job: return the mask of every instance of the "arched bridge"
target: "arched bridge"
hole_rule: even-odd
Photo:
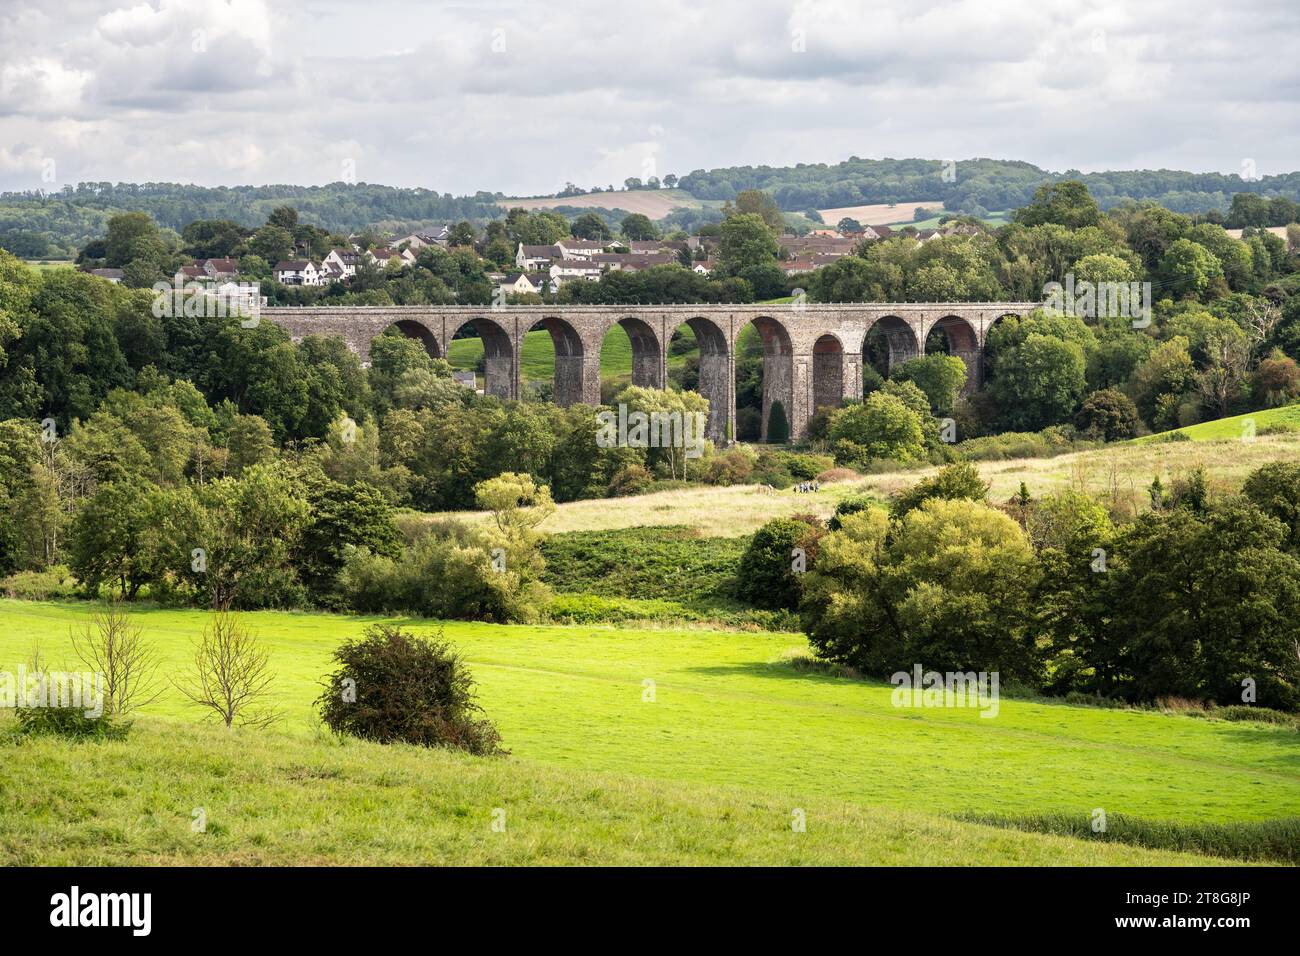
[[[674,332],[683,325],[692,329],[700,349],[699,390],[710,402],[708,436],[719,441],[735,436],[735,350],[743,328],[752,324],[761,336],[764,354],[762,429],[765,436],[772,401],[781,400],[794,438],[801,437],[815,408],[862,396],[862,352],[870,337],[890,366],[937,347],[966,361],[969,389],[982,385],[984,349],[989,329],[1003,316],[1029,314],[1041,303],[878,303],[773,305],[540,306],[416,306],[284,307],[262,309],[261,316],[286,329],[296,341],[313,334],[341,336],[367,365],[371,340],[391,327],[421,341],[433,357],[446,357],[451,340],[468,324],[484,342],[486,393],[509,399],[520,398],[520,354],[525,335],[535,328],[549,331],[555,350],[554,400],[560,405],[600,403],[600,354],[605,337],[615,324],[624,328],[633,347],[633,384],[661,388],[667,383],[668,346]]]

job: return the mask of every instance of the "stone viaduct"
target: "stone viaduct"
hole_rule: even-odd
[[[863,350],[869,333],[884,341],[890,366],[922,353],[933,332],[940,332],[949,352],[962,358],[968,367],[967,389],[982,385],[984,348],[989,329],[1003,316],[1029,314],[1041,303],[888,303],[749,305],[528,306],[481,307],[471,306],[272,307],[263,309],[260,316],[286,329],[295,341],[312,334],[341,336],[367,365],[371,340],[391,327],[422,342],[433,357],[445,357],[451,340],[468,324],[482,340],[485,352],[485,392],[510,400],[521,397],[520,353],[525,334],[534,329],[546,329],[555,349],[554,400],[560,405],[600,403],[600,352],[606,335],[616,323],[626,331],[633,349],[632,383],[662,389],[667,381],[668,345],[676,328],[690,326],[700,347],[699,392],[711,401],[707,435],[722,443],[735,435],[735,384],[736,344],[743,329],[752,323],[761,336],[764,351],[762,429],[765,437],[772,402],[781,400],[794,438],[801,437],[814,410],[850,398],[861,398]]]

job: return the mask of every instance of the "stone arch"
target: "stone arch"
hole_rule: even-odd
[[[802,423],[795,405],[795,394],[793,346],[789,332],[781,322],[769,316],[758,316],[746,324],[752,324],[760,334],[763,346],[762,381],[762,400],[760,437],[762,441],[767,441],[773,402],[780,401],[787,422],[790,438],[796,437],[801,429]],[[737,332],[737,342],[744,329],[743,325]],[[806,387],[806,383],[801,383],[801,387]]]
[[[838,406],[845,396],[845,354],[842,342],[834,333],[827,333],[818,338],[813,344],[813,399],[811,411],[814,415],[818,408]]]
[[[979,337],[980,370],[977,385],[982,388],[988,383],[992,366],[989,360],[988,342],[989,334],[998,323],[1007,318],[1019,318],[1023,317],[1020,313],[1010,312],[1004,312],[993,317],[986,322]]]
[[[694,316],[677,325],[690,328],[695,337],[699,351],[699,378],[697,391],[708,400],[710,404],[705,436],[715,441],[726,441],[727,428],[733,417],[734,397],[731,360],[731,344],[725,331],[712,320],[701,316]]]
[[[448,348],[458,332],[467,325],[472,327],[482,341],[484,348],[485,385],[484,393],[506,399],[515,398],[515,361],[514,350],[509,332],[495,320],[485,317],[475,317],[462,322],[449,329]]]
[[[664,376],[664,352],[665,344],[661,342],[658,334],[652,325],[640,318],[629,316],[617,320],[615,324],[619,325],[627,335],[631,343],[632,357],[631,373],[633,385],[661,389],[665,387]],[[613,328],[612,323],[605,335]]]
[[[945,315],[934,322],[928,330],[925,343],[925,354],[948,354],[960,358],[966,366],[966,382],[962,392],[967,392],[978,386],[982,376],[982,350],[979,334],[975,326],[966,318],[956,315]]]
[[[863,341],[863,364],[871,364],[882,377],[887,377],[896,366],[920,354],[921,348],[911,324],[897,315],[883,315],[870,324]]]
[[[529,331],[543,329],[550,334],[554,352],[554,377],[553,400],[556,405],[567,406],[584,401],[584,348],[581,336],[571,323],[559,317],[549,316],[535,323]]]
[[[386,333],[388,329],[395,329],[405,337],[419,341],[425,348],[430,357],[436,359],[443,357],[435,332],[419,321],[408,319],[399,319],[387,326],[381,334]]]

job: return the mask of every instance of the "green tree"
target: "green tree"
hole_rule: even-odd
[[[646,241],[658,239],[660,235],[660,230],[646,215],[638,213],[631,213],[624,217],[620,225],[620,232],[626,239],[636,241]]]

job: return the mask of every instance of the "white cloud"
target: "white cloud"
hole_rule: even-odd
[[[1226,5],[1208,0],[1148,0],[1143,6],[1098,0],[929,0],[663,1],[654,5],[536,5],[517,2],[415,4],[404,0],[301,0],[66,0],[56,10],[37,0],[8,0],[0,60],[0,188],[47,187],[31,157],[57,157],[60,180],[174,180],[204,183],[329,182],[354,169],[359,180],[466,192],[484,188],[522,194],[555,190],[568,179],[583,186],[720,165],[837,161],[850,155],[1021,158],[1052,169],[1165,167],[1234,172],[1248,154],[1263,173],[1292,169],[1300,152],[1300,65],[1288,54],[1300,33],[1300,11],[1292,0],[1264,0]]]

